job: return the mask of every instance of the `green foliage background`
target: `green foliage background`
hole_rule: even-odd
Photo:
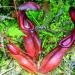
[[[27,11],[26,13],[31,21],[35,24],[36,28],[36,29],[38,32],[39,38],[41,39],[42,43],[43,51],[41,55],[40,56],[40,60],[49,52],[58,45],[58,42],[64,37],[70,34],[74,26],[70,19],[69,14],[69,12],[68,11],[70,6],[75,6],[75,1],[73,0],[65,0],[67,1],[63,0],[35,0],[35,2],[40,4],[42,8],[40,9],[42,10],[36,11]],[[20,29],[18,24],[16,18],[11,19],[8,19],[8,16],[10,16],[10,18],[12,18],[12,16],[8,14],[10,14],[13,10],[14,12],[14,8],[13,8],[9,6],[13,6],[13,1],[11,0],[0,0],[0,5],[3,6],[7,6],[9,7],[4,7],[0,8],[1,9],[0,11],[0,15],[2,16],[6,16],[6,19],[5,17],[1,17],[0,22],[0,36],[3,37],[8,37],[12,39],[14,43],[18,45],[22,48],[23,43],[22,36],[24,35]],[[0,72],[1,74],[9,69],[11,69],[13,66],[13,70],[6,73],[4,74],[6,75],[10,75],[12,73],[14,75],[26,75],[30,74],[28,73],[21,68],[17,62],[10,57],[8,52],[6,48],[7,40],[5,39],[3,40],[4,48],[0,48]],[[60,66],[55,70],[54,71],[49,73],[49,75],[75,75],[75,50],[74,52],[75,48],[74,46],[70,49],[71,51],[67,53],[64,57]],[[23,3],[29,1],[27,0],[16,0],[16,2],[17,6],[18,6]],[[47,6],[47,9],[43,9],[44,5],[43,5],[46,1],[48,5],[50,7],[48,8]]]

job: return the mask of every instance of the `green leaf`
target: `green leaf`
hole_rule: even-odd
[[[10,27],[6,33],[8,36],[15,37],[19,37],[23,35],[23,34],[17,27],[13,26],[11,27]]]

